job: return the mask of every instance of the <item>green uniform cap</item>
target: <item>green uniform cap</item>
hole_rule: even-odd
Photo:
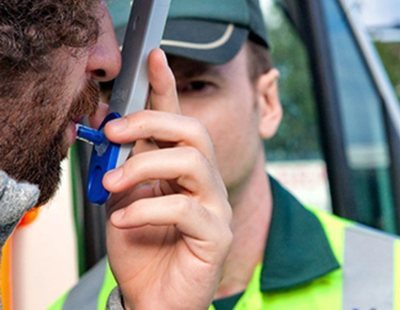
[[[167,23],[161,44],[161,48],[169,54],[214,64],[226,63],[236,55],[247,38],[268,48],[266,28],[258,0],[172,0]],[[130,0],[110,0],[109,6],[118,38],[122,41],[130,10]]]

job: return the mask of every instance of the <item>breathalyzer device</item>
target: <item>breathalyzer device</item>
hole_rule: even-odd
[[[77,138],[89,142],[93,145],[89,166],[87,193],[90,202],[101,205],[108,200],[109,193],[102,185],[103,176],[109,171],[123,164],[131,153],[134,144],[119,145],[108,141],[103,132],[105,124],[114,119],[144,109],[148,97],[149,87],[147,68],[147,59],[151,50],[159,46],[162,38],[170,4],[170,0],[134,0],[127,27],[122,50],[122,66],[121,71],[115,80],[109,104],[111,112],[104,120],[97,131],[93,129],[77,124]]]

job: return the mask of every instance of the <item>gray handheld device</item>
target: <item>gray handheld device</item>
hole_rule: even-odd
[[[108,121],[144,109],[148,97],[149,87],[147,68],[147,61],[150,51],[159,46],[163,33],[169,10],[170,0],[134,0],[124,40],[122,52],[122,66],[121,71],[114,83],[110,101],[110,108],[112,112],[105,119],[97,131],[82,127],[78,128],[78,136],[94,144],[89,166],[87,192],[89,201],[96,204],[103,204],[109,198],[109,192],[102,186],[102,179],[107,172],[123,164],[132,150],[133,144],[120,145],[109,142],[103,133],[104,127]]]
[[[144,109],[147,99],[149,91],[149,86],[147,70],[147,59],[151,50],[159,46],[162,38],[170,4],[170,0],[134,0],[132,7],[123,45],[122,56],[122,69],[115,81],[110,101],[110,110],[118,113],[122,116]],[[131,151],[133,145],[122,145],[117,160],[117,167],[124,163]]]

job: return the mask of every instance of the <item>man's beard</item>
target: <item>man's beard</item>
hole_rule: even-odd
[[[34,102],[17,102],[22,111],[12,114],[12,117],[5,120],[1,118],[1,127],[5,126],[5,133],[0,130],[3,143],[0,141],[0,169],[3,170],[16,180],[38,185],[40,192],[40,197],[37,205],[43,205],[52,197],[58,188],[61,175],[61,162],[67,156],[69,146],[66,140],[66,131],[70,124],[85,115],[90,115],[95,113],[99,99],[99,88],[96,82],[90,81],[71,105],[70,111],[65,115],[63,106],[67,100],[63,96],[63,92],[58,89],[58,93],[48,94],[49,86],[48,82],[42,89],[38,89],[38,93],[30,98],[35,98]],[[31,106],[31,110],[25,108]]]

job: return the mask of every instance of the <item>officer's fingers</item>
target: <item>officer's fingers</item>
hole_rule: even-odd
[[[133,141],[154,141],[165,143],[181,146],[191,146],[197,149],[212,163],[216,166],[216,162],[213,145],[211,139],[205,126],[196,119],[170,113],[147,110],[127,116],[122,120],[113,121],[106,125],[105,131],[107,136],[115,143],[124,144]],[[134,149],[134,154],[138,153]]]
[[[147,182],[138,185],[124,192],[119,194],[111,195],[110,199],[107,202],[106,207],[107,217],[117,210],[124,208],[128,206],[134,202],[141,199],[153,197],[155,196],[154,190],[155,186],[152,183],[157,181]]]
[[[180,114],[180,110],[175,79],[171,69],[169,67],[165,53],[160,49],[155,49],[149,54],[148,65],[148,74],[151,87],[150,98],[150,109],[157,110]]]
[[[232,239],[232,234],[230,228],[230,217],[226,216],[222,217],[199,204],[195,199],[181,194],[163,196],[154,198],[138,200],[126,208],[119,210],[111,215],[111,223],[115,226],[121,229],[129,229],[142,227],[146,225],[159,226],[174,225],[183,235],[185,240],[194,253],[207,261],[214,261],[219,254],[226,251],[221,251],[222,248],[228,247]],[[224,208],[231,208],[227,202],[220,202],[225,204]]]
[[[106,174],[103,180],[103,184],[107,190],[113,193],[119,193],[127,190],[149,180],[172,180],[176,182],[181,189],[181,192],[196,196],[199,200],[208,201],[227,197],[226,189],[219,173],[215,167],[209,163],[205,156],[201,154],[198,150],[192,147],[179,147],[177,148],[168,148],[139,154],[132,157],[119,168]]]

